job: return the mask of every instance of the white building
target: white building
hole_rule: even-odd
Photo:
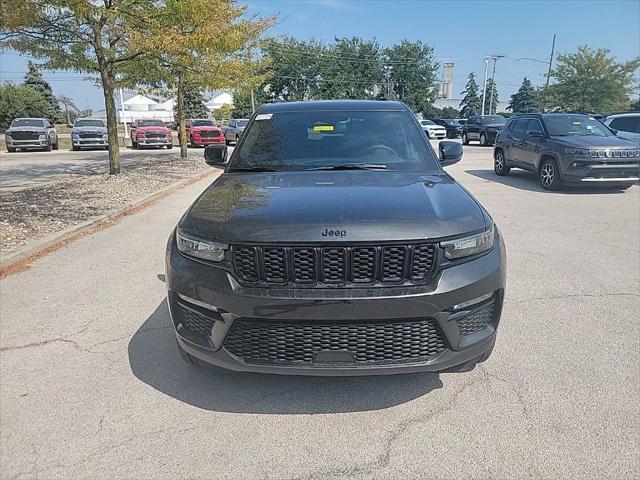
[[[222,91],[215,91],[210,93],[210,97],[205,103],[206,107],[210,112],[214,113],[218,110],[225,105],[233,105],[233,96],[231,93]]]

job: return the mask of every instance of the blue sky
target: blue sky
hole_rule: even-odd
[[[269,33],[276,35],[286,34],[301,39],[313,38],[330,42],[335,36],[359,36],[367,39],[376,38],[383,47],[405,39],[418,40],[433,45],[438,60],[455,62],[454,91],[456,95],[463,89],[468,73],[475,72],[482,80],[484,56],[497,53],[507,55],[497,65],[496,81],[501,101],[507,101],[526,75],[536,85],[544,83],[545,64],[516,59],[524,57],[546,60],[549,56],[553,34],[557,33],[556,52],[573,53],[578,45],[586,44],[598,48],[608,48],[618,60],[627,60],[640,55],[640,0],[606,0],[462,1],[441,0],[435,1],[390,0],[384,1],[354,0],[246,0],[250,13],[265,15],[280,14],[279,24]],[[55,94],[65,94],[75,99],[78,107],[103,108],[102,92],[90,82],[81,80],[83,76],[75,72],[45,72],[45,78],[50,81]],[[22,81],[28,59],[6,51],[0,55],[0,80]]]

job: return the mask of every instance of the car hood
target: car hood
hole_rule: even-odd
[[[162,126],[145,126],[143,127],[136,127],[136,130],[143,131],[162,131],[167,132],[171,131],[166,127]]]
[[[190,128],[193,131],[209,131],[211,130],[216,131],[220,131],[220,129],[218,127],[214,126],[194,126]]]
[[[637,144],[629,140],[615,136],[601,137],[603,136],[552,136],[551,138],[564,146],[576,148],[592,148],[596,147],[603,148],[637,148]]]
[[[91,132],[107,133],[107,131],[106,127],[89,126],[85,126],[83,127],[74,127],[73,126],[72,133]]]
[[[45,133],[47,129],[43,127],[27,126],[21,126],[19,127],[11,127],[5,131],[5,133],[9,133],[23,131],[27,131],[31,132],[33,131]]]
[[[179,226],[187,233],[205,239],[229,243],[240,242],[350,242],[434,239],[460,235],[485,228],[486,224],[483,210],[469,193],[446,175],[424,175],[413,173],[358,171],[324,172],[308,172],[249,173],[225,173],[209,187],[182,218]],[[322,235],[331,230],[345,232],[339,236]]]
[[[446,129],[444,126],[438,125],[422,125],[423,129]]]
[[[489,128],[500,129],[504,127],[506,125],[502,124],[490,124],[486,125],[483,125]]]

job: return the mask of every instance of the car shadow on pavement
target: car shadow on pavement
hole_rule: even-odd
[[[469,174],[485,180],[501,184],[518,189],[551,194],[619,194],[624,193],[624,190],[613,188],[564,187],[556,191],[548,191],[543,189],[538,183],[538,179],[535,173],[530,172],[523,170],[513,170],[506,176],[497,176],[493,170],[464,170]]]
[[[178,400],[203,409],[229,413],[292,414],[337,413],[378,410],[405,403],[443,386],[438,374],[415,374],[357,377],[313,377],[238,373],[211,366],[197,368],[187,364],[180,358],[166,302],[163,301],[132,337],[128,346],[129,361],[133,374],[140,380],[161,392]]]

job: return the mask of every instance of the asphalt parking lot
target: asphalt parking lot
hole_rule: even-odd
[[[0,338],[0,473],[2,478],[162,479],[167,478],[274,478],[307,479],[346,478],[636,478],[640,477],[640,186],[624,191],[573,190],[554,193],[542,191],[533,175],[515,170],[507,178],[493,175],[491,149],[466,145],[464,159],[447,170],[486,206],[505,238],[508,260],[507,290],[501,328],[492,358],[471,372],[352,378],[312,378],[238,374],[211,368],[195,369],[183,363],[177,352],[164,297],[164,249],[170,230],[207,182],[194,184],[105,230],[83,238],[33,264],[30,269],[2,280]]]

